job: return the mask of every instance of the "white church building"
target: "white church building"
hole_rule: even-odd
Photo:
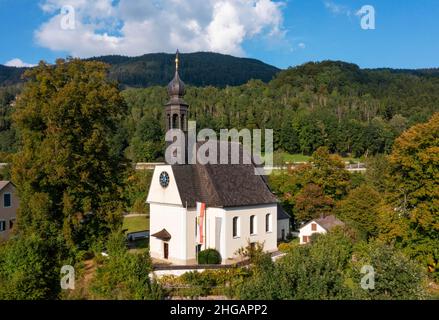
[[[255,175],[255,165],[240,163],[238,164],[191,164],[161,165],[155,167],[147,201],[150,206],[150,254],[152,258],[178,265],[191,265],[197,263],[197,254],[202,250],[210,248],[216,249],[221,255],[223,264],[237,258],[237,250],[250,244],[263,243],[265,252],[277,252],[277,241],[289,234],[289,217],[280,207],[276,198],[270,190],[265,176]],[[169,101],[165,106],[167,130],[180,129],[187,135],[189,106],[183,99],[185,92],[185,86],[178,73],[178,57],[177,55],[175,76],[168,86]]]

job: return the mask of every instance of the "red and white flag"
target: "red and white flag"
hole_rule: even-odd
[[[197,202],[197,223],[198,233],[197,243],[200,244],[204,244],[204,223],[206,207],[205,203],[201,203]]]

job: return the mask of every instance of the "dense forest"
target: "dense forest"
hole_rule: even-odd
[[[7,86],[16,84],[20,83],[22,79],[21,79],[23,74],[27,68],[22,68],[10,67],[2,65],[0,65],[0,86]]]
[[[329,147],[330,152],[359,157],[382,153],[388,153],[391,149],[394,139],[410,126],[427,120],[434,112],[439,110],[437,102],[439,98],[439,78],[394,73],[387,71],[362,70],[355,65],[339,62],[328,62],[312,63],[280,72],[268,85],[261,81],[253,80],[241,86],[221,88],[209,87],[190,87],[185,98],[190,105],[191,120],[196,120],[199,128],[211,128],[218,132],[222,128],[247,128],[274,129],[275,149],[293,153],[311,154],[321,146]],[[128,117],[121,124],[121,136],[126,137],[124,144],[128,157],[135,161],[152,161],[160,157],[160,142],[163,135],[163,103],[168,98],[164,87],[152,87],[144,89],[130,89],[122,92],[129,107]]]
[[[181,54],[181,74],[187,84],[198,86],[213,86],[220,87],[241,85],[252,79],[259,79],[265,82],[270,81],[280,70],[277,68],[254,59],[243,58],[239,58],[228,55],[206,52],[199,52],[197,53]],[[103,62],[110,65],[109,78],[118,82],[122,88],[133,87],[145,87],[157,85],[161,86],[166,85],[173,76],[175,71],[175,54],[156,53],[158,54],[147,54],[137,57],[116,56],[118,55],[95,57],[87,60]],[[28,68],[20,68],[8,67],[0,65],[0,86],[11,85],[20,82],[21,75]]]
[[[204,87],[189,86],[185,99],[190,105],[191,120],[196,120],[199,128],[211,128],[217,131],[222,128],[247,128],[274,129],[275,149],[293,153],[301,153],[309,155],[322,146],[328,147],[330,152],[358,157],[389,152],[395,138],[412,125],[426,121],[434,112],[439,110],[439,77],[393,72],[389,70],[362,70],[358,66],[342,62],[327,61],[320,63],[310,63],[280,72],[268,83],[258,80],[252,80],[240,86],[229,86],[222,88],[212,86]],[[128,106],[128,113],[119,124],[118,133],[113,144],[115,152],[126,155],[132,161],[158,161],[163,155],[163,105],[168,99],[164,85],[139,89],[126,89],[122,93]],[[0,89],[0,152],[9,152],[14,150],[14,132],[10,125],[11,103],[17,90],[14,86]],[[183,63],[183,76],[190,71],[185,71]]]

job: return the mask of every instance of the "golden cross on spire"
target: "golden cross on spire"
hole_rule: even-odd
[[[175,62],[176,66],[176,70],[178,73],[179,67],[179,50],[177,49]]]

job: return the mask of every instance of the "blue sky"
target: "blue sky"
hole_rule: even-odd
[[[286,0],[282,1],[260,0],[143,0],[96,0],[92,1],[78,0],[0,0],[0,63],[14,65],[22,63],[34,64],[41,60],[52,62],[58,57],[75,56],[85,57],[108,54],[120,54],[133,56],[151,52],[173,52],[178,46],[183,52],[202,51],[213,51],[259,59],[282,68],[301,64],[308,61],[339,60],[356,63],[362,67],[422,68],[429,67],[439,67],[439,0]],[[361,15],[355,14],[365,5],[371,5],[375,10],[375,30],[364,30],[361,26]],[[72,7],[74,11],[75,24],[73,29],[60,28],[61,22]],[[66,5],[71,5],[63,14],[60,9]]]

